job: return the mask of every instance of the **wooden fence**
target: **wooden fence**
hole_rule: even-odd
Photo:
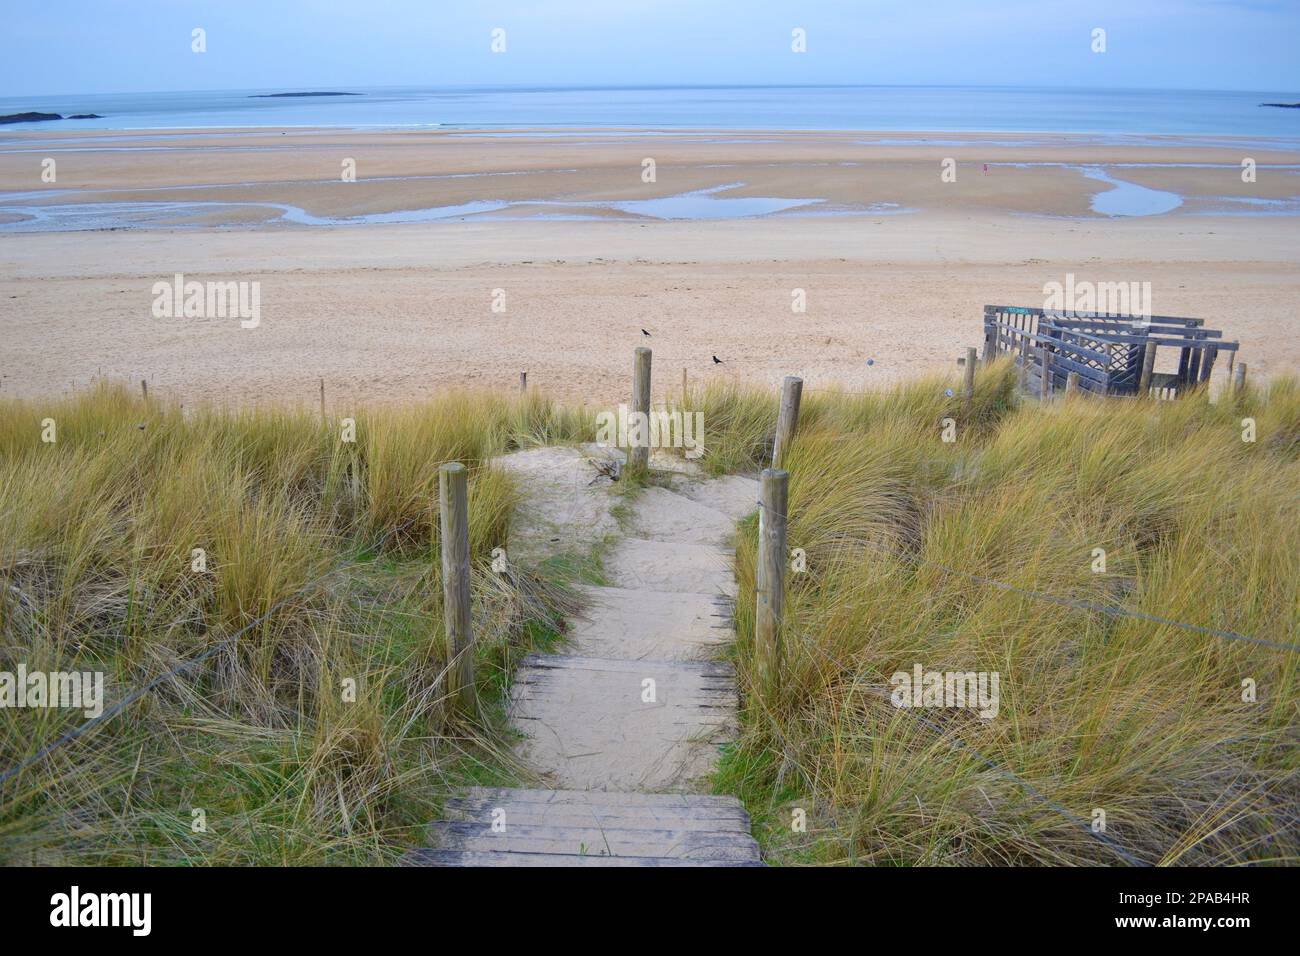
[[[1139,395],[1154,391],[1157,397],[1171,398],[1208,381],[1219,353],[1226,352],[1232,361],[1240,344],[1222,341],[1222,331],[1205,328],[1203,319],[1163,316],[1144,318],[1010,306],[988,305],[984,309],[985,361],[1010,353],[1024,370],[1028,385],[1044,397],[1065,387],[1071,373],[1077,374],[1078,389],[1098,395]],[[1161,347],[1179,349],[1178,372],[1158,373],[1153,370]]]

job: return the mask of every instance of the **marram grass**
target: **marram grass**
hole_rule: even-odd
[[[865,397],[812,397],[786,462],[790,475],[789,546],[806,552],[807,571],[789,574],[782,689],[773,698],[747,694],[744,738],[727,756],[718,786],[742,793],[759,822],[770,859],[794,863],[945,864],[1122,864],[1132,861],[1091,832],[1104,819],[1101,836],[1149,864],[1300,863],[1300,781],[1297,777],[1297,653],[1053,603],[987,584],[989,578],[1029,591],[1143,613],[1283,644],[1300,644],[1300,390],[1293,378],[1212,404],[1204,393],[1169,403],[1083,398],[1015,407],[1009,367],[982,371],[970,421],[939,379]],[[999,673],[1001,709],[988,721],[965,709],[902,709],[892,705],[890,676],[919,664],[928,670]],[[756,527],[750,522],[739,549],[738,662],[743,688],[752,688]],[[941,441],[942,420],[957,420],[956,441]],[[750,440],[748,431],[719,445],[725,453]],[[1255,441],[1243,441],[1243,419],[1255,419]],[[728,412],[745,403],[728,395]]]
[[[407,846],[418,845],[449,780],[502,772],[510,747],[501,739],[500,688],[511,659],[552,630],[571,606],[566,595],[524,570],[504,578],[487,570],[491,549],[505,543],[517,490],[490,458],[518,446],[587,437],[582,418],[542,399],[452,395],[418,407],[358,414],[354,442],[342,442],[342,423],[291,410],[227,412],[143,402],[117,386],[101,385],[76,398],[54,402],[0,402],[0,670],[104,671],[107,704],[203,653],[208,657],[0,787],[0,863],[202,864],[390,862]],[[438,465],[460,459],[469,466],[478,675],[487,705],[479,725],[451,721],[444,700],[445,655],[438,564]],[[0,773],[23,761],[85,720],[81,710],[0,709]]]
[[[781,692],[763,698],[752,692],[756,530],[752,519],[739,536],[736,658],[744,702],[742,737],[727,753],[714,785],[747,801],[770,862],[879,864],[1121,864],[1127,861],[1088,830],[1103,811],[1106,838],[1140,860],[1156,864],[1298,862],[1296,653],[1041,601],[977,579],[1290,644],[1300,640],[1300,383],[1282,378],[1237,400],[1196,395],[1170,404],[1086,399],[1020,405],[1006,364],[981,371],[969,418],[952,379],[925,378],[873,395],[809,391],[786,464],[791,473],[789,546],[804,551],[807,571],[790,574]],[[105,670],[109,703],[199,654],[211,655],[0,788],[0,863],[294,864],[385,863],[417,844],[451,786],[521,780],[503,724],[503,691],[519,655],[553,638],[571,604],[563,590],[525,569],[504,578],[487,570],[491,550],[505,540],[518,489],[489,459],[515,447],[590,439],[593,422],[542,398],[456,394],[422,405],[359,414],[354,444],[340,442],[339,422],[292,410],[229,412],[143,403],[121,388],[102,386],[60,403],[0,402],[0,668]],[[450,719],[442,696],[445,663],[437,563],[437,465],[455,458],[469,465],[478,671],[484,718],[472,726]],[[705,417],[705,469],[752,474],[769,463],[777,395],[716,385],[689,396]],[[889,702],[889,676],[919,664],[930,670],[997,671],[1001,700],[993,720],[966,710],[901,711]],[[0,772],[82,722],[80,711],[0,710]],[[58,442],[40,442],[44,418],[54,418]],[[1242,442],[1242,419],[1255,419],[1255,441]],[[196,547],[205,549],[207,572],[191,570]],[[944,419],[956,421],[956,441],[942,441]]]

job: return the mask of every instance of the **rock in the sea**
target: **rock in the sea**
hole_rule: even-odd
[[[50,121],[63,119],[62,115],[55,113],[26,112],[0,116],[0,124],[6,124],[30,122]]]
[[[1300,109],[1300,103],[1264,103],[1260,106],[1269,107],[1299,109]]]
[[[92,113],[88,113],[84,114],[74,114],[65,118],[69,119],[92,119],[103,118],[101,115]]]

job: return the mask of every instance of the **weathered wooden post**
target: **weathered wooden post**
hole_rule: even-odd
[[[1079,378],[1079,373],[1073,370],[1068,372],[1066,382],[1065,394],[1066,398],[1072,398],[1078,394]]]
[[[998,334],[997,327],[992,324],[986,324],[984,344],[984,354],[983,356],[985,364],[991,364],[996,358],[998,350]],[[972,349],[968,349],[968,362],[970,355],[976,350]]]
[[[647,424],[650,411],[651,391],[651,349],[644,347],[635,348],[634,361],[632,397],[632,412],[644,414]],[[642,430],[644,440],[629,450],[628,462],[634,468],[643,469],[647,467],[650,456],[648,426]]]
[[[527,387],[527,372],[521,370],[519,380],[519,389],[521,394],[526,393]]]
[[[977,353],[975,348],[967,347],[964,366],[963,405],[963,416],[969,418],[973,404],[976,358]],[[986,343],[986,355],[988,354]]]
[[[773,468],[783,467],[783,454],[792,440],[797,427],[803,380],[796,376],[786,376],[783,381],[783,386],[773,450]]]
[[[1041,367],[1041,377],[1040,400],[1047,403],[1051,396],[1051,354],[1047,345],[1039,346]]]
[[[688,387],[687,368],[683,366],[682,373],[682,406],[685,407],[687,401]]]
[[[1190,349],[1188,366],[1187,371],[1187,385],[1194,386],[1200,383],[1201,379],[1200,371],[1203,354],[1203,347],[1198,346]],[[1193,334],[1192,338],[1198,340],[1202,337],[1198,334]]]
[[[1208,345],[1202,349],[1202,359],[1199,371],[1199,383],[1204,384],[1208,387],[1218,351],[1217,346],[1212,345]]]
[[[1232,392],[1234,396],[1239,399],[1244,395],[1247,371],[1247,364],[1239,362],[1234,367],[1232,381]]]
[[[1188,374],[1192,350],[1190,346],[1181,347],[1177,377],[1177,382],[1180,386],[1185,384],[1189,381]],[[1188,340],[1195,338],[1191,330],[1195,328],[1195,322],[1189,321],[1184,324],[1187,331],[1183,333],[1183,339]]]
[[[319,388],[320,410],[322,422],[326,422],[325,387],[323,377],[320,377]]]
[[[784,579],[787,542],[788,471],[770,468],[762,472],[760,484],[761,516],[759,536],[758,575],[756,590],[755,646],[756,674],[760,694],[769,695],[779,693],[783,666],[782,625],[784,601]]]
[[[439,472],[441,551],[441,566],[444,606],[444,623],[448,664],[447,671],[448,695],[453,707],[462,715],[475,716],[477,712],[473,662],[473,645],[471,627],[471,588],[467,486],[467,469],[459,461],[442,465]]]
[[[1145,398],[1149,395],[1157,349],[1157,343],[1148,341],[1145,345],[1138,387],[1138,398]]]
[[[142,378],[140,382],[143,400],[147,403],[149,398],[147,380]]]

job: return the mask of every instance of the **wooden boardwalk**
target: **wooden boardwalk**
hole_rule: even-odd
[[[737,799],[696,793],[717,764],[720,746],[736,736],[737,696],[732,666],[717,659],[717,646],[729,640],[736,588],[729,547],[737,519],[755,510],[759,490],[754,480],[732,477],[709,481],[679,473],[671,475],[671,487],[649,487],[634,500],[630,533],[616,542],[604,564],[609,586],[582,588],[589,609],[574,623],[562,654],[528,656],[515,672],[509,717],[524,738],[518,755],[550,789],[473,789],[451,801],[448,818],[432,824],[433,848],[408,855],[409,864],[442,866],[643,866],[758,865],[761,857],[745,811]]]

